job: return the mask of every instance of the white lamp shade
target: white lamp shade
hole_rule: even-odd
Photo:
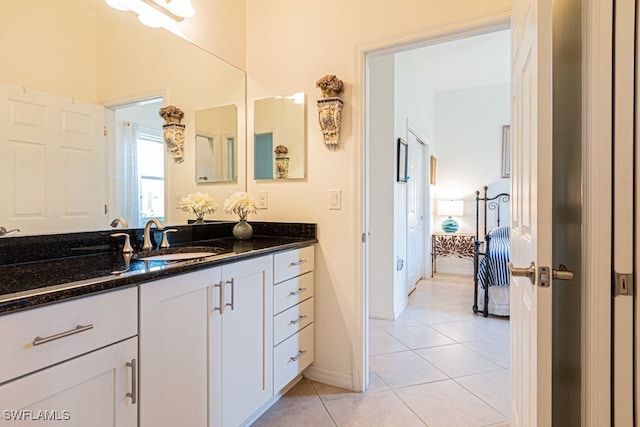
[[[437,200],[437,214],[440,216],[462,216],[464,211],[464,200]]]

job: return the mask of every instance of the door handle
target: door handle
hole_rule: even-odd
[[[560,264],[557,270],[555,269],[552,270],[552,278],[556,280],[572,280],[574,277],[574,273],[570,271],[569,272],[567,268],[564,264]]]
[[[531,284],[535,284],[536,268],[533,260],[528,267],[524,268],[520,268],[514,267],[512,263],[509,263],[508,266],[510,272],[512,276],[517,277],[528,277],[531,283]]]

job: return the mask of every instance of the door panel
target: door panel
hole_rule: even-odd
[[[408,174],[410,178],[407,183],[407,294],[411,293],[419,279],[424,278],[425,268],[425,228],[424,213],[427,187],[425,179],[426,173],[425,167],[427,146],[419,140],[415,134],[409,131],[408,144]]]
[[[6,154],[0,157],[0,171],[3,184],[0,188],[0,198],[5,202],[0,205],[0,226],[20,229],[22,233],[62,232],[97,229],[107,227],[108,221],[104,206],[107,202],[106,167],[104,128],[104,115],[102,107],[13,85],[2,83],[0,87],[0,149]]]
[[[549,169],[551,164],[551,0],[515,0],[512,18],[512,144],[512,192],[513,198],[511,218],[511,260],[516,267],[527,267],[532,261],[537,266],[549,266],[551,262],[551,219],[552,177]],[[511,423],[515,426],[551,425],[551,289],[538,286],[526,277],[513,277],[511,283],[512,410]]]

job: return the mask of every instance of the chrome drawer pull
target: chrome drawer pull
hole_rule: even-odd
[[[300,315],[298,319],[294,320],[292,320],[289,324],[289,325],[293,325],[297,324],[301,322],[309,316],[306,315]]]
[[[130,393],[126,393],[126,397],[131,397],[131,404],[136,404],[137,400],[137,368],[136,359],[132,359],[131,362],[128,362],[124,365],[131,368],[131,382],[132,390]]]
[[[308,350],[300,350],[297,354],[296,356],[290,358],[291,363],[292,362],[296,362],[299,359],[308,352],[306,351]]]
[[[224,302],[224,287],[222,282],[219,283],[214,285],[215,288],[219,288],[219,296],[220,306],[218,307],[214,307],[214,311],[219,311],[221,315],[224,313],[225,306],[226,306]]]
[[[296,262],[293,262],[288,265],[288,267],[293,267],[298,266],[307,262],[307,260],[306,259],[302,259]]]
[[[226,281],[225,284],[230,284],[231,286],[231,301],[230,303],[226,303],[225,305],[230,307],[232,311],[233,309],[234,311],[235,289],[234,281],[233,277],[230,281]]]
[[[83,326],[81,325],[76,326],[76,328],[57,334],[49,336],[44,338],[37,336],[33,341],[33,346],[37,346],[69,336],[93,329],[93,324]]]
[[[292,292],[289,293],[289,296],[294,296],[302,293],[308,290],[306,289],[308,288],[299,288],[298,291]]]

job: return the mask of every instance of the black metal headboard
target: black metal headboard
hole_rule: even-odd
[[[476,233],[475,237],[478,241],[481,235],[483,239],[487,233],[487,210],[496,210],[496,226],[500,227],[501,211],[502,204],[510,201],[510,194],[506,193],[501,193],[492,197],[488,197],[487,193],[488,189],[488,186],[483,186],[483,197],[480,197],[480,191],[476,191]],[[483,219],[483,231],[480,235],[480,217],[481,203],[482,201]]]

